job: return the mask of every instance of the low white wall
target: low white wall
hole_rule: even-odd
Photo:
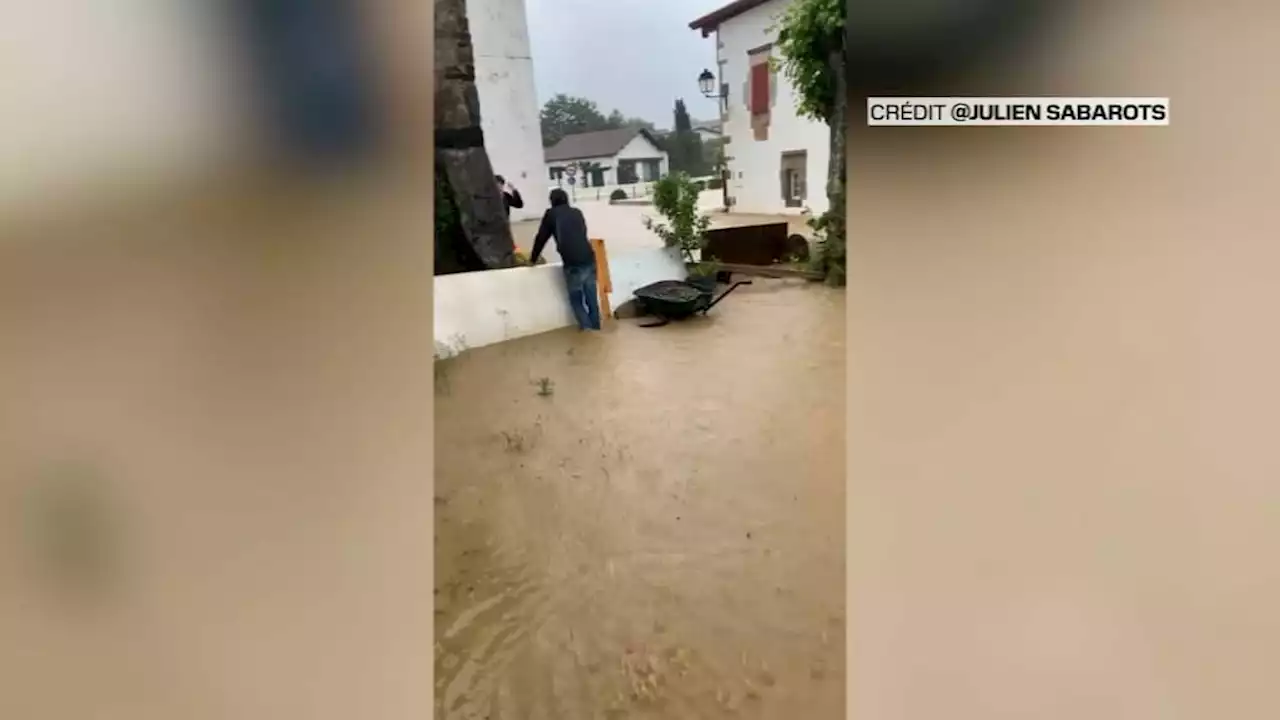
[[[437,354],[447,356],[464,350],[574,325],[575,321],[568,307],[561,264],[437,276],[434,281],[434,336]],[[631,298],[635,289],[659,280],[684,278],[684,268],[677,256],[665,248],[645,248],[610,256],[610,271],[613,288],[609,301],[614,308]]]

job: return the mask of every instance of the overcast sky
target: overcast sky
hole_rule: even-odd
[[[683,98],[693,119],[708,120],[717,118],[715,101],[704,98],[697,88],[697,77],[704,68],[714,70],[715,56],[714,36],[703,39],[700,32],[687,28],[692,20],[728,3],[730,0],[525,0],[537,89],[540,103],[559,93],[584,97],[596,102],[603,114],[618,108],[624,115],[645,118],[661,128],[671,128],[674,99]]]

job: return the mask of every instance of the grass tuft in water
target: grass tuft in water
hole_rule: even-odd
[[[507,432],[506,430],[501,432],[505,442],[505,447],[508,452],[521,453],[527,449],[528,444],[524,435],[518,431]]]

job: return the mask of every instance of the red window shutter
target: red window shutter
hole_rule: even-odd
[[[750,110],[752,115],[760,115],[767,114],[769,110],[770,87],[769,89],[770,75],[768,63],[760,63],[752,66],[751,71],[751,77]]]

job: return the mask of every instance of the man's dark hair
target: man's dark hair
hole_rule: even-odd
[[[505,178],[501,175],[495,175],[495,179],[497,183],[501,185],[505,184]]]
[[[563,189],[557,188],[550,192],[549,198],[551,206],[567,205],[569,201],[567,193]]]

